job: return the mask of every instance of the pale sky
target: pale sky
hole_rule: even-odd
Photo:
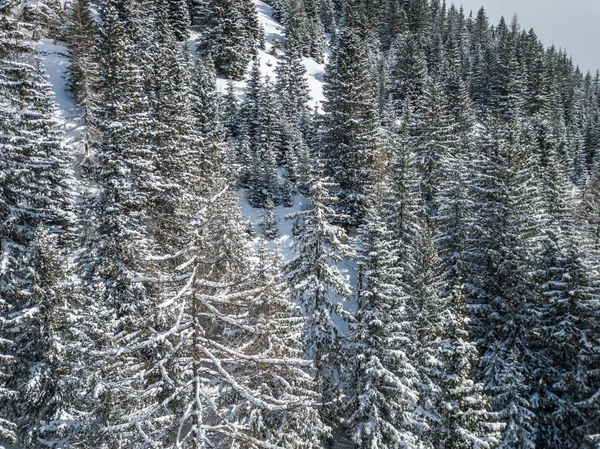
[[[503,15],[509,24],[513,15],[517,14],[522,28],[528,30],[533,27],[538,36],[546,46],[553,45],[566,49],[568,53],[572,55],[574,63],[584,71],[590,70],[594,72],[600,68],[600,0],[447,0],[448,4],[453,3],[458,6],[462,3],[466,16],[472,9],[474,16],[483,5],[492,24],[496,25]]]

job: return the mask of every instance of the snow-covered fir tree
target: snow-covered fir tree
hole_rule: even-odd
[[[371,76],[366,46],[352,27],[347,25],[342,32],[326,69],[324,90],[325,94],[322,146],[326,173],[340,186],[337,195],[340,199],[338,209],[348,216],[348,223],[354,225],[361,222],[369,189],[377,177],[375,164],[382,151],[381,138],[378,123],[379,119],[374,84]]]
[[[474,334],[479,341],[482,358],[481,365],[486,391],[492,399],[499,421],[507,423],[500,447],[531,447],[535,444],[536,426],[536,404],[533,398],[533,385],[528,382],[536,355],[532,344],[538,316],[535,312],[536,296],[533,278],[533,258],[538,249],[540,208],[539,194],[534,173],[536,156],[527,132],[513,122],[499,125],[491,119],[489,125],[494,127],[482,136],[483,159],[477,166],[479,179],[474,182],[474,195],[479,205],[477,218],[471,238],[472,269],[468,278],[473,286]]]
[[[243,138],[246,145],[240,148],[245,150],[245,154],[241,152],[239,161],[242,172],[242,185],[249,188],[248,196],[252,205],[256,207],[262,207],[268,199],[278,203],[280,198],[279,191],[279,184],[277,174],[278,160],[277,156],[281,147],[282,118],[274,92],[269,80],[263,80],[260,70],[259,61],[255,60],[251,70],[247,94],[244,102],[241,107],[241,113],[243,121]]]
[[[300,305],[305,316],[304,335],[304,355],[315,363],[317,385],[325,403],[321,408],[321,414],[328,420],[335,419],[335,412],[339,393],[341,336],[336,317],[339,313],[335,298],[336,294],[347,299],[351,293],[351,288],[338,266],[339,262],[349,255],[351,251],[345,231],[335,223],[340,219],[334,208],[335,199],[329,191],[336,186],[324,176],[322,162],[315,156],[311,173],[308,197],[309,203],[306,210],[293,214],[287,218],[298,220],[298,234],[294,243],[295,257],[286,267],[286,278],[292,290],[292,295]]]
[[[248,65],[258,49],[263,46],[264,39],[262,34],[262,30],[258,21],[256,10],[250,0],[209,0],[198,2],[198,24],[201,28],[202,32],[198,40],[199,51],[205,57],[210,55],[213,59],[218,73],[232,79],[241,79],[245,73]]]
[[[355,448],[414,448],[421,447],[417,432],[422,423],[417,411],[419,398],[419,372],[408,351],[412,341],[410,317],[407,306],[408,299],[407,286],[403,283],[401,267],[398,261],[398,250],[393,233],[388,230],[383,215],[383,196],[388,192],[379,192],[371,197],[364,224],[359,228],[358,309],[351,336],[350,361],[346,363],[347,377],[346,389],[351,398],[348,407],[350,434]],[[380,190],[385,190],[385,186],[378,186]]]

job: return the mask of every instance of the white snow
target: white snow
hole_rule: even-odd
[[[79,112],[72,96],[67,90],[67,73],[69,65],[69,59],[67,50],[64,45],[56,44],[49,40],[40,40],[36,46],[41,58],[44,69],[47,74],[52,85],[55,98],[55,102],[58,107],[55,113],[55,117],[58,122],[59,128],[65,132],[65,143],[70,144],[79,138],[83,131],[83,126],[81,122]]]
[[[296,212],[302,211],[307,204],[308,200],[303,194],[298,194],[293,197],[293,206],[289,207],[281,206],[274,207],[274,214],[277,220],[278,238],[270,244],[272,248],[277,244],[285,262],[291,261],[295,256],[294,252],[292,248],[294,241],[292,230],[294,224],[294,220],[285,219],[287,216]],[[239,189],[238,194],[244,218],[253,224],[257,242],[261,231],[261,225],[263,214],[263,209],[251,206],[247,199],[247,189]],[[346,278],[354,290],[357,284],[357,267],[355,261],[347,260],[342,260],[339,266],[341,272]],[[354,298],[344,299],[336,295],[335,300],[342,305],[345,311],[352,313],[356,311],[356,302]],[[340,317],[334,315],[334,322],[344,334],[348,333],[348,323]]]
[[[272,8],[268,5],[259,0],[253,0],[258,12],[259,21],[263,28],[265,36],[265,50],[259,50],[258,57],[260,61],[261,69],[263,76],[268,76],[273,82],[275,78],[275,70],[279,57],[283,54],[280,49],[277,55],[271,54],[271,50],[275,42],[279,42],[283,48],[285,42],[284,33],[284,27],[272,18]],[[313,101],[312,106],[319,107],[324,98],[323,93],[323,82],[324,64],[319,64],[315,61],[309,58],[302,58],[307,70],[307,77]],[[240,97],[244,94],[247,81],[242,80],[233,82],[236,90]],[[221,92],[225,92],[228,84],[228,80],[224,78],[217,78],[217,84],[218,88]],[[190,38],[195,40],[196,36]]]
[[[278,223],[278,232],[279,236],[276,241],[279,247],[285,262],[292,260],[294,256],[292,248],[293,241],[292,228],[294,224],[293,220],[287,220],[286,216],[295,212],[302,211],[307,202],[305,195],[298,194],[293,197],[293,207],[278,206],[273,209]],[[244,218],[248,220],[253,224],[255,232],[258,237],[261,233],[261,225],[263,214],[263,208],[255,208],[250,205],[246,198],[247,193],[247,189],[239,189],[238,194]]]
[[[64,132],[63,139],[63,145],[73,151],[74,172],[78,182],[76,188],[79,193],[80,188],[81,174],[79,162],[83,156],[79,143],[84,132],[84,128],[81,116],[81,112],[78,108],[73,97],[67,88],[68,70],[70,62],[67,49],[64,45],[55,43],[46,39],[35,43],[45,71],[52,86],[56,108],[54,112],[54,117],[58,129]]]

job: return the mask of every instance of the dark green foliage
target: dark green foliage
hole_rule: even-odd
[[[363,42],[351,27],[345,27],[325,72],[325,98],[323,124],[324,128],[322,141],[323,155],[326,171],[339,186],[340,209],[349,217],[349,224],[356,224],[361,222],[365,209],[365,203],[370,187],[379,175],[376,166],[378,158],[382,156],[382,142],[378,123],[379,119],[375,91],[375,86],[371,77],[367,50]]]
[[[169,18],[174,31],[175,37],[180,41],[186,40],[188,36],[188,29],[191,23],[189,8],[188,4],[186,0],[168,0]]]
[[[263,46],[264,38],[262,34],[262,29],[258,21],[256,9],[250,0],[207,0],[199,5],[198,19],[202,32],[198,40],[198,50],[205,57],[212,56],[218,74],[233,79],[241,79],[245,73],[252,57],[256,55],[257,49]]]

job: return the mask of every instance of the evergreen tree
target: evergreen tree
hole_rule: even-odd
[[[456,59],[446,82],[449,102],[448,107],[452,116],[447,119],[456,134],[455,139],[447,140],[451,145],[446,149],[438,189],[438,209],[433,221],[436,230],[435,243],[445,269],[446,296],[454,286],[459,285],[468,271],[467,267],[468,253],[466,244],[473,219],[475,205],[470,190],[474,180],[473,176],[477,165],[481,162],[475,145],[476,139],[474,108],[466,91],[466,87],[458,72]]]
[[[532,386],[527,380],[531,378],[532,362],[537,356],[531,346],[534,330],[537,324],[535,309],[536,298],[533,280],[533,256],[536,252],[539,233],[537,226],[540,210],[539,196],[534,173],[536,161],[528,130],[520,129],[514,122],[509,125],[498,125],[482,137],[483,159],[477,166],[477,179],[474,184],[474,198],[478,202],[477,215],[468,250],[474,257],[469,275],[473,289],[472,307],[475,313],[473,332],[479,343],[482,356],[481,365],[486,392],[490,396],[499,421],[507,424],[500,447],[532,447],[535,443],[535,403],[531,402]]]
[[[18,23],[3,14],[0,18],[0,80],[2,127],[0,141],[1,192],[0,209],[0,243],[2,264],[0,286],[2,294],[1,340],[3,365],[2,372],[2,405],[1,430],[7,442],[17,440],[29,445],[45,421],[55,419],[60,407],[60,364],[57,346],[64,343],[63,335],[54,335],[60,291],[59,285],[64,285],[67,274],[57,270],[41,228],[53,235],[57,251],[63,249],[73,230],[73,175],[70,168],[71,160],[55,127],[50,87],[42,71],[40,61],[27,43]]]
[[[285,23],[287,18],[286,13],[287,15],[286,5],[287,7],[287,0],[271,0],[264,2],[272,7],[272,13],[273,19],[281,23]]]
[[[191,23],[189,8],[188,4],[186,0],[169,0],[168,4],[169,12],[169,18],[177,40],[182,41],[186,40],[189,34],[188,29]]]
[[[348,364],[349,379],[347,389],[351,397],[349,422],[352,440],[356,448],[420,448],[420,441],[415,432],[421,424],[421,419],[416,413],[419,395],[418,389],[419,379],[417,368],[409,358],[406,350],[412,340],[411,326],[407,312],[408,295],[402,280],[398,257],[392,234],[387,228],[382,216],[382,200],[374,195],[363,224],[359,228],[359,252],[358,309],[351,336],[351,360]]]
[[[6,293],[12,288],[9,283],[2,281],[0,287],[2,294],[0,300],[0,403],[7,404],[17,401],[18,393],[10,384],[12,379],[12,365],[14,365],[14,358],[12,354],[14,343],[8,331],[13,325],[10,315],[13,307]],[[17,23],[9,18],[3,10],[0,19],[0,84],[3,92],[8,81],[8,71],[10,67],[7,63],[9,57],[13,57],[15,52],[19,53],[23,46],[17,45],[19,33]],[[13,444],[17,442],[17,427],[13,415],[6,406],[0,416],[0,437],[3,444]],[[0,196],[0,213],[4,221],[11,213],[11,205],[5,193],[6,171],[8,167],[8,162],[3,156],[0,160],[0,165],[2,192]],[[7,96],[3,95],[0,101],[0,116],[2,123],[2,133],[6,132],[5,128],[12,118],[9,112],[10,103]],[[2,253],[6,251],[5,247],[10,241],[3,238],[1,243]],[[3,281],[8,279],[8,272],[4,267],[1,272]],[[0,147],[3,154],[6,143],[2,142]]]
[[[448,110],[443,91],[440,85],[428,78],[422,95],[413,105],[410,127],[411,142],[416,159],[416,167],[421,179],[419,183],[419,188],[421,196],[421,203],[425,215],[429,218],[435,217],[440,205],[440,185],[444,183],[445,174],[443,168],[447,166],[450,155],[456,154],[458,145],[456,134],[456,126]]]
[[[388,181],[390,188],[390,195],[386,209],[388,226],[393,233],[399,249],[399,257],[402,263],[407,263],[411,245],[413,245],[419,229],[419,179],[415,164],[415,158],[412,147],[409,143],[409,127],[411,112],[410,103],[405,103],[404,112],[397,129],[390,127],[390,148]],[[392,112],[392,123],[397,123],[394,112]]]
[[[307,20],[308,48],[308,56],[312,58],[319,63],[324,63],[324,38],[325,30],[322,22],[321,7],[321,0],[305,0],[305,7]]]
[[[250,0],[209,0],[202,3],[198,12],[200,25],[202,29],[202,33],[198,40],[199,53],[205,57],[212,55],[217,73],[231,79],[242,79],[251,58],[256,55],[257,49],[261,47],[264,41],[258,19],[256,9]]]
[[[98,446],[119,444],[131,437],[131,433],[108,430],[112,423],[119,421],[137,406],[142,379],[137,377],[139,353],[131,357],[118,349],[127,345],[130,338],[141,330],[140,318],[152,311],[152,295],[141,284],[132,282],[144,269],[144,262],[150,252],[152,244],[148,226],[155,169],[149,152],[148,137],[150,126],[147,119],[149,105],[143,91],[144,84],[138,59],[132,42],[120,19],[114,2],[108,2],[103,11],[103,23],[101,47],[104,100],[101,128],[103,132],[103,140],[97,156],[97,165],[93,167],[93,177],[99,188],[98,195],[90,194],[85,200],[85,219],[89,224],[83,237],[86,251],[82,253],[79,262],[80,275],[85,285],[85,302],[82,318],[90,328],[84,355],[92,386],[95,390],[94,401],[88,406],[95,422],[93,440]]]
[[[441,394],[436,407],[439,412],[439,421],[433,430],[436,447],[457,448],[495,448],[499,442],[501,424],[493,423],[493,415],[489,400],[483,391],[483,385],[473,380],[473,372],[479,361],[479,356],[475,345],[471,342],[467,329],[468,325],[465,298],[462,288],[458,287],[453,291],[452,302],[445,314],[443,327],[444,331],[438,355],[442,368],[439,374],[439,385]]]
[[[62,11],[62,4],[56,0],[45,0],[37,2],[18,2],[21,9],[22,20],[32,25],[32,36],[35,41],[43,37],[56,33],[60,25],[60,15]]]
[[[222,121],[228,139],[232,140],[238,137],[240,133],[239,112],[239,101],[235,91],[235,84],[230,80],[227,85],[227,89],[222,98],[222,104],[221,108],[222,114]]]
[[[390,67],[390,93],[395,104],[396,104],[398,112],[402,111],[403,104],[408,98],[413,102],[422,95],[427,78],[427,65],[424,52],[420,46],[417,38],[405,30],[392,42],[392,47],[390,51],[393,58]]]
[[[58,235],[49,235],[45,228],[38,227],[25,260],[30,267],[28,278],[31,292],[26,311],[15,321],[15,325],[22,327],[24,331],[18,341],[19,349],[16,355],[22,370],[17,374],[22,381],[20,400],[17,407],[20,417],[19,424],[24,444],[37,445],[41,441],[48,441],[56,447],[69,447],[88,425],[82,403],[75,393],[80,389],[82,380],[78,378],[78,371],[74,368],[78,355],[72,348],[79,330],[77,324],[79,311],[76,290],[69,286],[74,280],[71,267],[64,257],[65,250],[57,250],[65,247],[64,238]]]
[[[432,447],[436,447],[438,434],[438,425],[443,407],[438,407],[442,394],[440,374],[443,368],[440,356],[440,347],[442,343],[443,331],[443,317],[446,310],[446,302],[440,294],[442,285],[440,274],[440,262],[434,248],[431,229],[426,221],[420,220],[417,233],[409,250],[407,261],[403,265],[404,271],[404,282],[408,285],[409,298],[407,302],[407,312],[409,319],[412,323],[411,332],[413,337],[408,346],[419,375],[419,383],[418,387],[419,397],[418,402],[424,416],[424,424],[418,433],[421,440]]]
[[[278,237],[277,220],[274,214],[273,208],[274,208],[272,200],[267,200],[264,208],[263,217],[261,225],[262,229],[261,229],[263,237],[268,240],[273,240]]]
[[[278,160],[277,156],[282,146],[281,137],[282,125],[280,113],[273,89],[268,80],[264,83],[261,76],[258,59],[256,60],[251,71],[247,94],[241,109],[243,120],[243,131],[247,146],[247,154],[240,160],[242,175],[242,180],[249,190],[248,199],[254,207],[263,207],[268,198],[277,203],[280,199],[279,184],[277,174]]]
[[[308,104],[310,100],[310,92],[306,75],[306,69],[303,64],[301,59],[297,53],[290,49],[286,53],[280,61],[276,69],[277,76],[275,85],[285,113],[291,121],[298,123],[308,115]]]
[[[376,160],[381,157],[382,149],[376,98],[367,57],[367,50],[351,26],[346,26],[340,36],[325,73],[325,96],[323,126],[323,156],[327,172],[339,186],[338,196],[340,200],[339,209],[350,218],[348,223],[354,225],[360,223],[364,214],[365,200],[371,186],[378,175],[375,169]]]
[[[286,12],[285,29],[286,45],[289,52],[305,55],[307,53],[309,36],[308,37],[306,10],[305,9],[303,0],[289,0],[288,3]]]
[[[141,156],[156,169],[151,173],[142,173],[143,182],[152,182],[145,187],[150,205],[148,213],[148,224],[152,223],[152,239],[168,253],[172,250],[169,245],[175,246],[182,218],[177,215],[186,181],[185,169],[182,163],[191,136],[189,115],[194,112],[186,99],[189,89],[189,73],[175,38],[174,30],[169,21],[167,2],[158,3],[154,21],[153,37],[147,48],[147,58],[140,62],[140,70],[146,68],[144,75],[144,87],[147,103],[147,141],[142,143],[142,148],[146,146],[152,149],[152,153]],[[195,123],[197,131],[203,132]],[[217,127],[213,132],[220,132]],[[170,83],[164,83],[167,78]]]
[[[492,47],[492,39],[490,29],[489,20],[483,7],[478,12],[476,18],[472,23],[471,30],[470,66],[469,83],[471,94],[476,105],[480,111],[486,111],[490,104],[492,96],[492,83],[491,78],[493,74],[495,62],[495,54]]]
[[[323,396],[324,405],[321,409],[322,415],[328,420],[335,419],[334,402],[338,396],[339,368],[341,364],[339,359],[341,339],[340,331],[334,320],[334,314],[338,313],[335,299],[335,295],[347,298],[350,294],[350,287],[338,267],[339,262],[350,253],[351,249],[347,243],[346,233],[334,223],[339,220],[332,206],[334,199],[328,191],[333,185],[323,174],[323,168],[319,159],[314,159],[311,174],[309,193],[309,203],[306,210],[290,215],[288,219],[299,219],[299,227],[294,246],[297,255],[286,267],[286,278],[292,290],[293,297],[299,303],[306,318],[304,330],[304,345],[306,358],[315,362],[317,388]]]
[[[322,63],[324,59],[324,29],[321,16],[321,6],[319,0],[289,0],[286,14],[285,15],[285,33],[288,51],[312,58],[319,63]]]
[[[541,298],[538,312],[541,317],[536,348],[543,356],[538,356],[535,378],[539,379],[536,393],[540,406],[538,412],[539,429],[536,441],[551,447],[587,447],[586,428],[593,420],[589,414],[591,410],[580,405],[597,389],[598,378],[590,373],[588,363],[595,359],[593,345],[580,343],[588,339],[588,333],[593,332],[588,320],[596,306],[593,299],[597,287],[588,276],[591,270],[584,260],[578,247],[582,240],[573,221],[570,206],[568,174],[557,163],[557,141],[554,135],[541,129],[539,136],[541,155],[539,173],[544,182],[541,189],[544,212],[544,237],[538,259],[536,280]],[[551,120],[551,115],[545,114],[543,108],[539,113]]]

